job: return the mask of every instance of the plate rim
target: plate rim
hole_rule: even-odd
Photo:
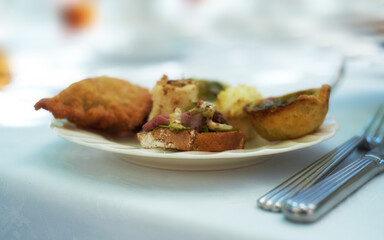
[[[70,129],[64,127],[66,123],[61,119],[51,119],[50,128],[60,137],[74,143],[92,148],[120,154],[139,157],[163,158],[184,159],[206,159],[229,158],[247,158],[265,156],[288,152],[305,148],[316,145],[334,136],[338,130],[339,126],[335,119],[330,117],[327,117],[317,131],[299,138],[276,142],[273,144],[266,145],[252,149],[234,150],[219,152],[179,151],[181,152],[153,149],[145,149],[124,144],[108,139],[99,134],[72,126]],[[69,136],[68,133],[73,133],[75,129],[77,133],[84,134],[95,137],[102,141],[102,143],[89,142],[80,140],[79,136]],[[300,142],[303,138],[313,135],[319,136],[316,140]],[[278,148],[268,148],[268,146],[278,146],[289,143],[289,146]],[[319,130],[324,128],[325,125],[327,130],[325,133],[320,134]],[[121,148],[116,148],[116,146],[121,146]]]

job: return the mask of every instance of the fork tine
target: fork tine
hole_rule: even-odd
[[[380,172],[384,170],[384,165],[381,163],[384,158],[382,149],[380,152],[376,147],[383,142],[384,128],[384,104],[380,105],[373,118],[369,120],[369,125],[366,129],[361,137],[367,145],[365,147],[372,149],[359,158],[354,161],[342,169],[319,182],[309,188],[300,191],[290,199],[287,199],[283,208],[284,215],[289,219],[295,221],[308,222],[316,220],[328,211],[363,184]]]
[[[382,113],[381,113],[384,107],[384,104],[383,104],[379,106],[372,118],[368,121],[362,134],[360,135],[364,137],[369,137],[373,135],[373,130],[374,132],[377,128],[376,124],[377,126],[378,119],[380,119]]]
[[[281,211],[282,205],[287,198],[301,190],[310,187],[311,185],[327,176],[333,169],[357,147],[369,150],[376,144],[374,141],[382,141],[384,133],[384,104],[381,104],[373,116],[367,123],[363,131],[359,135],[352,138],[315,162],[306,168],[296,174],[257,200],[257,206],[266,210],[277,212]]]
[[[384,115],[384,105],[381,105],[381,118],[378,125],[376,130],[373,136],[373,138],[376,144],[378,144],[382,142],[384,133],[383,135]]]
[[[352,137],[352,138],[324,156],[317,161],[310,165],[287,180],[269,192],[258,199],[257,202],[258,206],[266,210],[277,212],[281,211],[282,202],[287,198],[303,187],[310,186],[313,182],[317,180],[323,176],[329,171],[336,167],[338,163],[344,159],[354,148],[360,144],[362,138],[356,137]]]
[[[376,132],[378,132],[381,126],[381,119],[384,114],[384,104],[381,104],[378,108],[375,113],[370,119],[367,123],[362,133],[359,134],[364,140],[360,146],[358,147],[368,150],[372,149],[372,145],[376,143],[375,140],[374,136],[379,134]]]

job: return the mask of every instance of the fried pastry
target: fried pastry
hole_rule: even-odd
[[[120,79],[102,76],[104,77],[90,78],[74,83],[62,91],[56,97],[42,99],[35,104],[35,110],[42,108],[51,112],[55,118],[64,118],[74,123],[77,127],[98,130],[110,135],[125,135],[133,132],[142,125],[145,121],[152,107],[152,102],[150,93],[148,89],[142,87]]]
[[[244,109],[248,113],[257,132],[264,138],[268,140],[283,140],[297,138],[316,131],[323,122],[328,111],[329,98],[331,88],[329,85],[323,84],[321,88],[304,90],[296,92],[279,97],[273,97],[267,98],[252,104],[247,104]]]

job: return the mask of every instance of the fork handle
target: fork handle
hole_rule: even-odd
[[[339,171],[309,188],[300,192],[291,198],[287,200],[283,208],[283,215],[289,220],[297,222],[314,222],[334,207],[352,193],[375,176],[382,170],[384,164],[381,158],[374,156],[365,155],[365,156],[351,163]]]

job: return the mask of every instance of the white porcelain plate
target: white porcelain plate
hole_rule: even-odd
[[[257,139],[251,142],[247,142],[244,150],[235,150],[216,153],[191,151],[181,152],[170,151],[154,149],[142,149],[136,138],[110,139],[96,133],[77,128],[72,124],[64,120],[54,119],[51,124],[51,128],[56,134],[65,139],[78,144],[107,151],[117,154],[125,160],[140,165],[164,169],[181,170],[218,170],[242,167],[255,164],[267,159],[271,155],[300,149],[312,146],[332,137],[338,128],[337,122],[331,118],[327,118],[319,129],[313,133],[297,139],[282,141],[269,142],[261,139]]]

